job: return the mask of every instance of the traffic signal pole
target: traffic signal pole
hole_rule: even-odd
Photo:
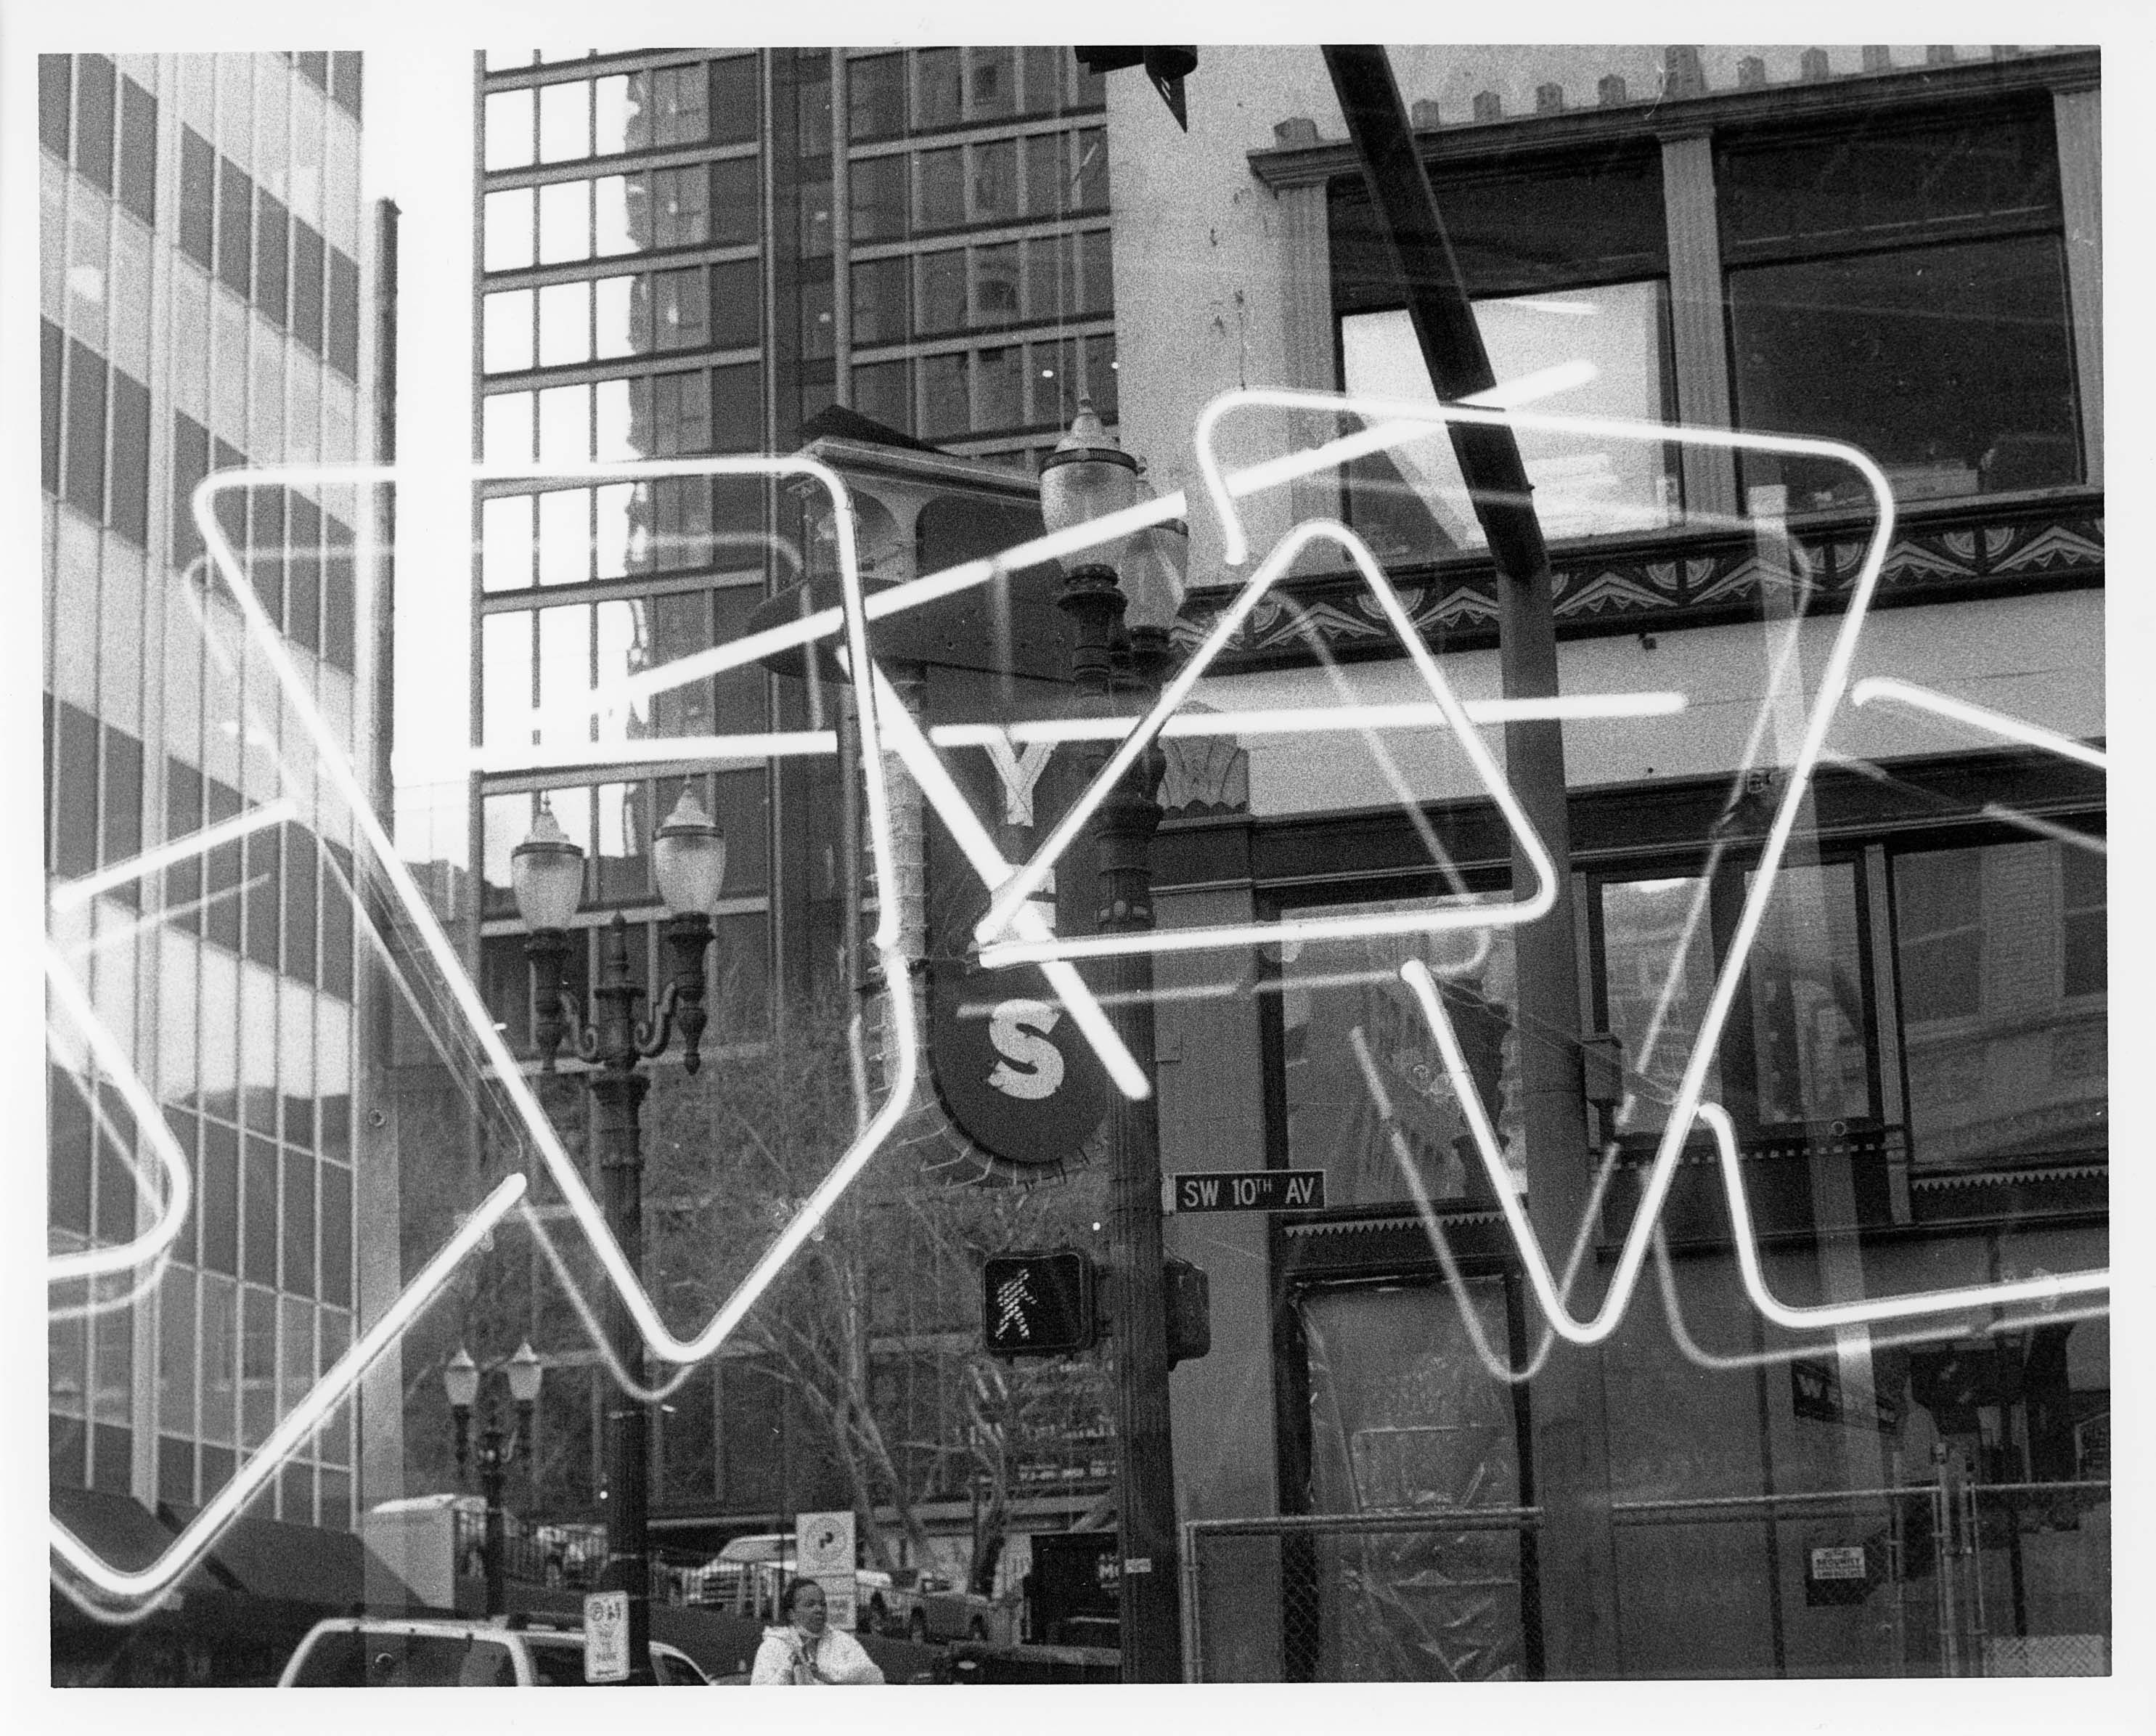
[[[1518,1052],[1530,1208],[1546,1249],[1566,1246],[1590,1205],[1592,1155],[1579,1040],[1584,1030],[1575,963],[1566,773],[1560,723],[1538,719],[1505,724],[1506,777],[1552,863],[1558,900],[1548,915],[1514,930]],[[1536,1538],[1544,1673],[1552,1678],[1599,1679],[1619,1674],[1607,1420],[1601,1350],[1559,1341],[1530,1388],[1532,1501],[1543,1513]],[[1327,47],[1327,64],[1387,236],[1414,330],[1439,400],[1455,403],[1496,383],[1388,59],[1382,46]],[[1449,424],[1450,439],[1497,572],[1502,690],[1506,699],[1553,696],[1559,691],[1550,564],[1516,438],[1507,427]],[[1516,896],[1532,885],[1533,867],[1516,840],[1511,871]],[[1593,1298],[1574,1297],[1575,1312]]]
[[[1157,1097],[1134,1101],[1117,1092],[1110,1112],[1107,1295],[1117,1451],[1121,1571],[1119,1579],[1121,1677],[1126,1682],[1174,1682],[1182,1680],[1179,1575],[1171,1434]],[[1166,765],[1163,753],[1149,746],[1102,804],[1095,830],[1101,906],[1097,925],[1101,932],[1138,932],[1152,927],[1150,851],[1162,814],[1155,794]],[[1079,568],[1070,573],[1058,603],[1074,623],[1073,683],[1081,711],[1106,709],[1112,666],[1109,642],[1126,603],[1111,568]],[[1106,959],[1095,983],[1122,1042],[1152,1078],[1155,1050],[1151,955],[1138,953]],[[1090,783],[1110,755],[1109,743],[1085,745],[1081,774]]]

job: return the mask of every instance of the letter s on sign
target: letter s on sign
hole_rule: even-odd
[[[1065,1064],[1060,1051],[1045,1038],[1060,1020],[1060,1009],[1036,999],[1014,999],[998,1004],[990,1017],[989,1035],[992,1045],[1004,1059],[996,1064],[987,1081],[993,1088],[1021,1100],[1035,1101],[1051,1096],[1064,1081]]]

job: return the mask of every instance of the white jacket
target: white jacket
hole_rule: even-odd
[[[831,1626],[815,1640],[791,1625],[767,1627],[753,1664],[751,1685],[866,1685],[884,1683],[885,1675],[850,1632]]]

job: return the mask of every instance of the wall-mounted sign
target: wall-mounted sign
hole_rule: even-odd
[[[1178,1174],[1168,1179],[1166,1207],[1173,1212],[1315,1210],[1325,1207],[1325,1170],[1268,1170],[1251,1172],[1217,1172]]]
[[[1106,1112],[1108,1084],[1096,1058],[1038,968],[1029,966],[984,972],[962,960],[938,959],[932,963],[929,1055],[933,1083],[948,1115],[969,1139],[995,1156],[1024,1166],[1047,1165],[1073,1159],[1100,1126]]]

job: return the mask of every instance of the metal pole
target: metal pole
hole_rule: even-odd
[[[639,1069],[634,1008],[643,989],[630,978],[624,921],[618,914],[602,937],[600,976],[593,994],[599,1062],[588,1077],[594,1104],[594,1140],[602,1179],[606,1221],[632,1273],[644,1270],[641,1197],[640,1105],[649,1082]],[[630,1683],[650,1682],[648,1471],[649,1409],[624,1391],[615,1392],[609,1413],[608,1555],[603,1585],[628,1594]],[[608,1338],[629,1381],[641,1386],[645,1378],[644,1345],[623,1296],[609,1287],[605,1323]]]
[[[1121,1677],[1127,1682],[1174,1682],[1182,1680],[1179,1587],[1169,1405],[1156,1098],[1133,1101],[1117,1094],[1109,1122],[1108,1283],[1116,1406],[1121,1563],[1119,1579]],[[1101,903],[1097,925],[1101,932],[1138,932],[1152,927],[1150,849],[1162,815],[1155,794],[1165,768],[1164,755],[1149,747],[1101,809],[1096,832]],[[1109,567],[1081,567],[1070,573],[1058,603],[1075,624],[1072,676],[1081,711],[1106,710],[1110,686],[1109,639],[1126,603]],[[1154,1050],[1152,967],[1147,954],[1107,959],[1096,984],[1122,1043],[1151,1076]],[[1095,743],[1085,753],[1086,777],[1096,776],[1111,748]]]
[[[504,1477],[502,1432],[490,1409],[481,1442],[481,1470],[485,1506],[483,1554],[485,1587],[485,1612],[490,1615],[503,1614],[506,1605],[505,1584],[505,1518],[502,1504]]]
[[[1509,722],[1505,727],[1506,776],[1552,860],[1558,896],[1548,916],[1514,931],[1522,1108],[1533,1216],[1563,1244],[1591,1206],[1590,1143],[1578,1038],[1583,1028],[1575,963],[1566,773],[1561,728],[1556,721]],[[1545,1515],[1539,1541],[1546,1672],[1552,1677],[1594,1680],[1619,1674],[1608,1430],[1601,1350],[1559,1343],[1530,1392],[1533,1500]],[[1382,47],[1327,47],[1325,58],[1391,247],[1414,327],[1440,400],[1453,402],[1494,385],[1494,376],[1389,62]],[[1450,436],[1498,573],[1502,692],[1507,698],[1552,696],[1558,691],[1550,565],[1516,439],[1504,426],[1451,424]],[[1516,844],[1512,880],[1516,894],[1532,883],[1532,868]]]

